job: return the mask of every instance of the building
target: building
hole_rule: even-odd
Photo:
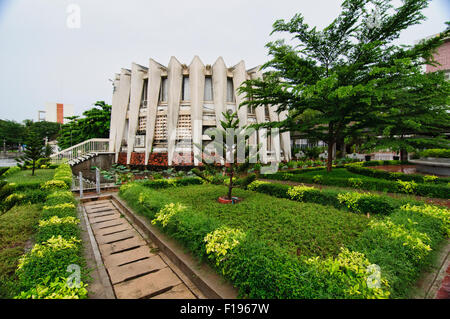
[[[227,67],[220,56],[213,65],[206,65],[196,56],[188,66],[179,62],[175,57],[171,57],[167,67],[150,58],[148,67],[133,63],[131,69],[122,69],[113,82],[113,89],[110,137],[110,151],[116,153],[116,162],[123,164],[172,166],[183,165],[200,165],[197,156],[202,152],[193,144],[206,146],[212,140],[204,131],[219,124],[223,113],[228,110],[237,111],[241,125],[281,120],[286,117],[286,111],[277,115],[275,106],[260,107],[253,109],[246,106],[238,107],[245,97],[237,93],[236,89],[246,80],[263,77],[259,67],[247,70],[243,61],[232,67]],[[291,156],[289,132],[279,134],[273,130],[269,135],[266,129],[260,129],[250,137],[249,144],[260,145],[259,154],[262,163],[275,161],[290,160]]]
[[[69,104],[46,102],[45,105],[45,111],[38,111],[38,120],[41,121],[56,122],[62,124],[68,123],[66,122],[70,121],[65,118],[70,117],[74,115],[74,109],[73,105]]]
[[[426,65],[426,72],[444,71],[445,76],[447,80],[450,80],[450,37],[444,39],[444,43],[439,47],[438,46],[437,52],[433,55],[434,59],[441,65],[431,66],[433,65]],[[438,35],[433,35],[436,36]]]

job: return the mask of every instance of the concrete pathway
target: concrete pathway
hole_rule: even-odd
[[[83,203],[87,215],[105,267],[117,299],[125,299],[156,298],[163,299],[187,299],[204,298],[197,288],[188,280],[155,248],[151,248],[146,241],[120,213],[109,199]]]

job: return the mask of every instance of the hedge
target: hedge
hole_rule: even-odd
[[[428,149],[419,153],[421,157],[425,157],[442,158],[450,158],[450,149]]]
[[[348,171],[361,175],[377,178],[396,181],[398,180],[407,181],[414,181],[417,183],[427,183],[434,184],[432,183],[447,184],[450,182],[450,178],[439,178],[435,176],[424,175],[414,174],[405,174],[401,172],[389,172],[381,170],[363,167],[353,166],[346,167]]]
[[[413,181],[409,182],[398,181],[396,182],[382,179],[378,180],[368,180],[363,177],[358,180],[360,189],[385,192],[399,193],[403,193],[421,196],[447,199],[450,198],[450,187],[438,184],[419,184],[413,185]],[[348,187],[355,188],[355,179],[351,178],[339,178],[335,177],[319,176],[321,178],[317,178],[310,176],[304,176],[301,174],[296,174],[281,172],[279,172],[274,174],[260,175],[260,178],[278,180],[285,180],[303,183],[318,184],[341,187]],[[405,188],[405,186],[412,186],[412,189]]]
[[[368,273],[366,272],[369,262],[362,254],[343,249],[337,257],[321,258],[298,258],[247,235],[236,229],[224,228],[217,219],[203,215],[197,214],[193,208],[184,206],[171,200],[170,196],[163,195],[156,190],[144,187],[139,183],[124,184],[120,189],[119,194],[136,212],[144,215],[171,237],[177,240],[194,254],[198,258],[208,263],[238,288],[240,297],[255,298],[387,298],[389,294],[387,283],[383,278],[380,288],[369,289],[367,283]],[[207,249],[209,243],[213,248]],[[353,287],[360,287],[356,291]]]
[[[422,203],[408,199],[395,199],[388,196],[364,193],[346,191],[342,191],[330,189],[319,189],[302,185],[294,186],[284,184],[265,182],[267,181],[255,181],[249,185],[248,189],[258,192],[263,193],[282,198],[286,198],[303,202],[308,202],[332,206],[339,209],[347,209],[353,212],[363,213],[378,214],[386,215],[391,213],[401,206],[407,204],[420,204]]]
[[[87,285],[82,282],[77,287],[69,288],[67,284],[68,272],[68,266],[73,264],[80,267],[82,278],[86,278],[85,261],[82,254],[82,245],[80,237],[79,220],[76,216],[75,198],[71,192],[53,186],[63,184],[66,190],[69,186],[69,173],[71,177],[71,168],[66,164],[62,164],[56,169],[53,181],[42,184],[42,189],[51,191],[46,197],[36,236],[36,243],[30,252],[26,253],[20,261],[17,271],[21,293],[15,297],[19,299],[56,298],[60,299],[67,298],[87,298]]]
[[[195,177],[187,177],[178,179],[173,178],[169,179],[164,179],[146,180],[143,182],[138,182],[145,186],[151,188],[163,188],[180,186],[193,185],[198,185],[203,183],[202,179]]]

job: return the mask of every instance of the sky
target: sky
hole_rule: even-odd
[[[270,36],[273,22],[278,19],[288,19],[298,12],[303,14],[308,25],[324,28],[339,14],[341,1],[335,0],[160,0],[0,0],[0,119],[14,120],[20,122],[26,119],[37,120],[39,110],[44,110],[46,102],[73,104],[75,115],[80,115],[97,101],[102,100],[110,104],[112,96],[112,84],[110,80],[123,68],[131,68],[132,61],[147,67],[150,57],[167,66],[171,56],[175,56],[181,63],[189,64],[196,54],[206,64],[212,64],[221,55],[229,68],[243,59],[248,69],[268,61],[266,43],[282,36],[278,34]],[[443,31],[446,21],[450,20],[450,0],[432,0],[430,6],[423,12],[428,19],[420,25],[413,26],[402,33],[400,41],[405,44],[412,44],[419,39]],[[79,25],[72,5],[79,9]]]

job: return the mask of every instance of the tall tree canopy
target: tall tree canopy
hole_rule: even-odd
[[[432,52],[442,43],[442,39],[449,35],[448,31],[413,46],[403,46],[395,43],[401,32],[411,26],[419,23],[426,18],[421,12],[428,6],[429,0],[404,0],[401,6],[395,8],[390,0],[345,0],[342,4],[342,11],[334,21],[321,31],[305,23],[303,15],[297,14],[289,21],[279,20],[274,23],[272,32],[286,32],[292,35],[292,44],[279,40],[266,44],[272,59],[262,66],[266,71],[263,79],[248,80],[238,89],[249,97],[241,106],[247,105],[255,107],[267,105],[278,105],[278,112],[289,110],[288,118],[281,122],[264,124],[269,127],[279,127],[282,131],[293,130],[303,133],[306,137],[325,141],[328,145],[328,171],[332,168],[333,144],[349,136],[356,136],[383,126],[379,123],[385,123],[383,129],[388,126],[387,119],[394,114],[397,116],[400,108],[404,111],[403,118],[415,116],[407,110],[408,100],[415,95],[423,94],[424,100],[432,101],[433,106],[425,110],[425,114],[433,114],[436,104],[440,110],[448,105],[448,86],[443,77],[421,74],[418,70],[424,63],[434,63]],[[414,103],[425,105],[416,95]],[[432,76],[433,85],[423,84]],[[416,80],[409,80],[412,75]],[[400,97],[404,102],[399,103]]]
[[[97,101],[94,108],[89,109],[83,113],[83,117],[74,116],[69,118],[71,121],[63,125],[61,133],[58,139],[58,143],[61,148],[64,149],[92,138],[104,138],[109,137],[111,110],[111,105],[106,104],[104,101]]]

